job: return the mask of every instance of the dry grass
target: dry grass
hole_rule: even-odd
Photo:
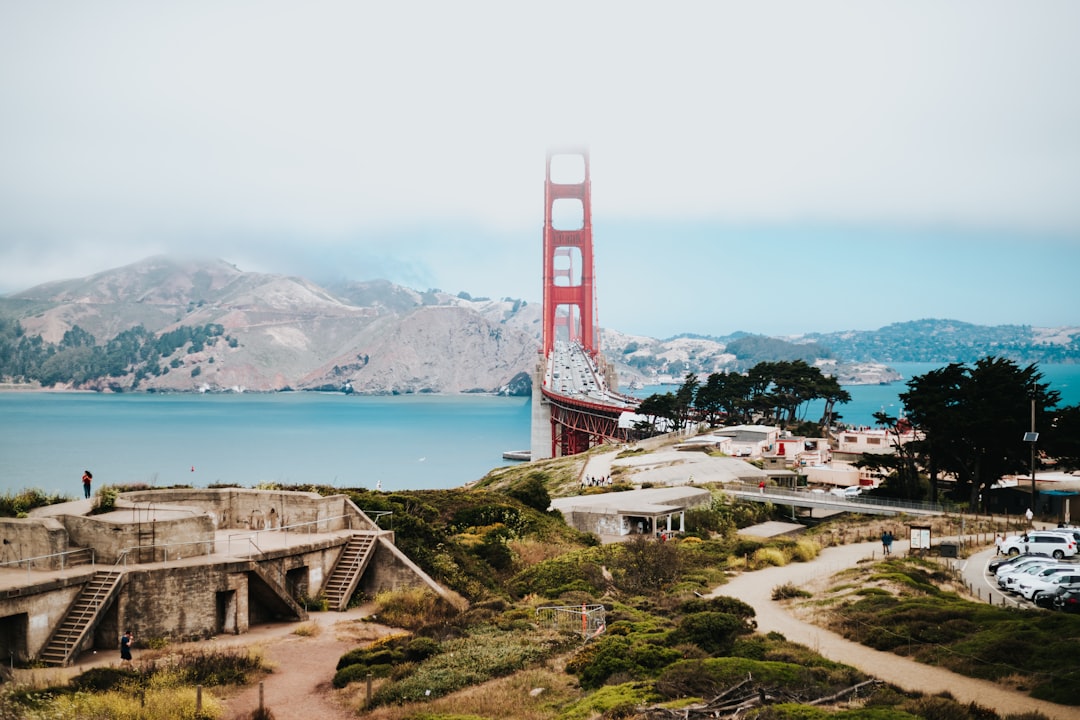
[[[577,546],[555,540],[550,542],[531,539],[525,540],[511,540],[508,545],[520,567],[530,567],[550,559],[560,556],[577,549]]]
[[[302,637],[313,637],[318,636],[321,632],[321,627],[318,623],[309,621],[300,624],[295,627],[292,632],[296,635]]]
[[[549,668],[536,668],[477,685],[429,702],[380,707],[364,712],[364,717],[373,720],[405,720],[420,713],[431,716],[499,718],[512,717],[516,720],[551,720],[559,716],[560,709],[584,695],[577,687],[574,676]],[[366,692],[362,683],[350,687],[351,693],[350,706],[363,711]]]

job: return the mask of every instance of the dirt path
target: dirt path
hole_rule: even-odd
[[[313,613],[305,623],[289,622],[262,624],[241,635],[226,635],[195,643],[176,643],[163,651],[135,650],[135,664],[149,660],[155,656],[188,647],[204,650],[244,647],[260,650],[265,662],[274,670],[262,679],[264,707],[272,712],[276,720],[355,720],[357,713],[336,703],[331,684],[338,659],[346,652],[398,630],[361,620],[373,611],[373,606],[365,606],[344,612]],[[21,680],[41,684],[61,682],[92,667],[120,664],[117,651],[86,652],[71,667],[22,671]],[[209,691],[223,699],[223,720],[246,720],[259,706],[259,682],[248,686],[223,693],[220,687]],[[312,631],[301,635],[296,632],[299,627]]]
[[[755,608],[759,633],[775,631],[783,634],[787,639],[807,646],[828,658],[852,666],[904,689],[934,694],[947,691],[963,703],[974,702],[1004,715],[1038,711],[1055,720],[1070,720],[1080,718],[1080,709],[1034,699],[1022,693],[1010,691],[991,682],[965,677],[941,668],[922,664],[890,653],[878,651],[847,640],[834,633],[794,617],[781,604],[771,599],[772,588],[788,582],[800,586],[852,566],[876,552],[880,557],[880,544],[873,542],[826,548],[815,561],[744,573],[712,593],[737,597]],[[894,545],[894,552],[901,553],[905,549]]]
[[[352,720],[357,716],[354,710],[344,707],[337,702],[331,683],[338,659],[348,651],[396,631],[391,628],[360,620],[370,613],[370,608],[357,608],[345,613],[313,613],[304,627],[316,627],[314,634],[297,635],[294,631],[299,624],[293,623],[288,633],[277,633],[262,644],[263,658],[274,670],[262,680],[263,703],[273,714],[276,720]],[[243,689],[225,701],[224,720],[245,720],[259,707],[260,684],[256,683]]]

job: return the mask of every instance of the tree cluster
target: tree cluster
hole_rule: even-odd
[[[760,362],[744,374],[730,373],[711,373],[703,385],[695,374],[689,372],[675,393],[654,394],[642,400],[637,412],[650,418],[651,429],[656,429],[662,419],[670,430],[681,430],[693,421],[707,422],[711,427],[723,424],[756,423],[774,424],[787,428],[805,419],[805,408],[815,400],[825,400],[824,412],[818,424],[825,429],[833,422],[836,405],[851,402],[850,394],[840,386],[835,377],[825,375],[817,368],[800,359],[789,361]]]
[[[918,500],[928,492],[936,501],[940,482],[945,476],[953,479],[953,498],[965,502],[973,510],[978,509],[980,498],[1004,475],[1030,472],[1034,453],[1037,472],[1042,450],[1065,468],[1080,466],[1080,405],[1057,409],[1061,394],[1049,387],[1035,365],[1021,367],[1009,359],[987,357],[970,365],[954,363],[908,380],[908,391],[899,395],[907,414],[899,418],[876,412],[875,421],[894,436],[898,452],[890,456],[864,456],[859,465],[889,469],[887,484],[891,495]],[[914,441],[901,444],[898,440],[909,430],[915,430]],[[1039,433],[1037,447],[1026,434],[1034,429]],[[925,472],[928,486],[922,479]]]
[[[235,341],[226,337],[223,325],[184,326],[156,335],[140,325],[125,330],[103,344],[98,344],[94,336],[77,325],[68,330],[58,344],[47,343],[39,336],[27,336],[18,322],[0,318],[0,377],[19,382],[38,382],[46,388],[63,382],[78,386],[98,382],[109,383],[129,374],[133,375],[132,388],[136,387],[144,377],[161,375],[180,365],[179,358],[173,356],[186,347],[188,354],[200,352],[223,337],[235,348]]]

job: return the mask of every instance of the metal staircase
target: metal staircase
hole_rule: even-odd
[[[74,601],[65,616],[40,654],[39,659],[47,665],[64,666],[68,665],[90,635],[100,620],[103,610],[108,607],[116,596],[124,575],[120,570],[97,571]]]
[[[323,592],[331,610],[344,611],[374,553],[377,534],[372,532],[363,532],[352,535],[344,547],[325,584]]]

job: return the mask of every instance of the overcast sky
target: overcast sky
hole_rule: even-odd
[[[385,278],[411,287],[540,301],[544,171],[547,151],[568,145],[589,147],[599,320],[602,326],[661,338],[682,332],[721,335],[740,330],[770,334],[876,328],[892,322],[933,317],[987,324],[1080,325],[1080,2],[647,2],[233,2],[1,1],[0,6],[0,294],[104,270],[163,253],[224,258],[245,270],[306,275],[314,280]]]

